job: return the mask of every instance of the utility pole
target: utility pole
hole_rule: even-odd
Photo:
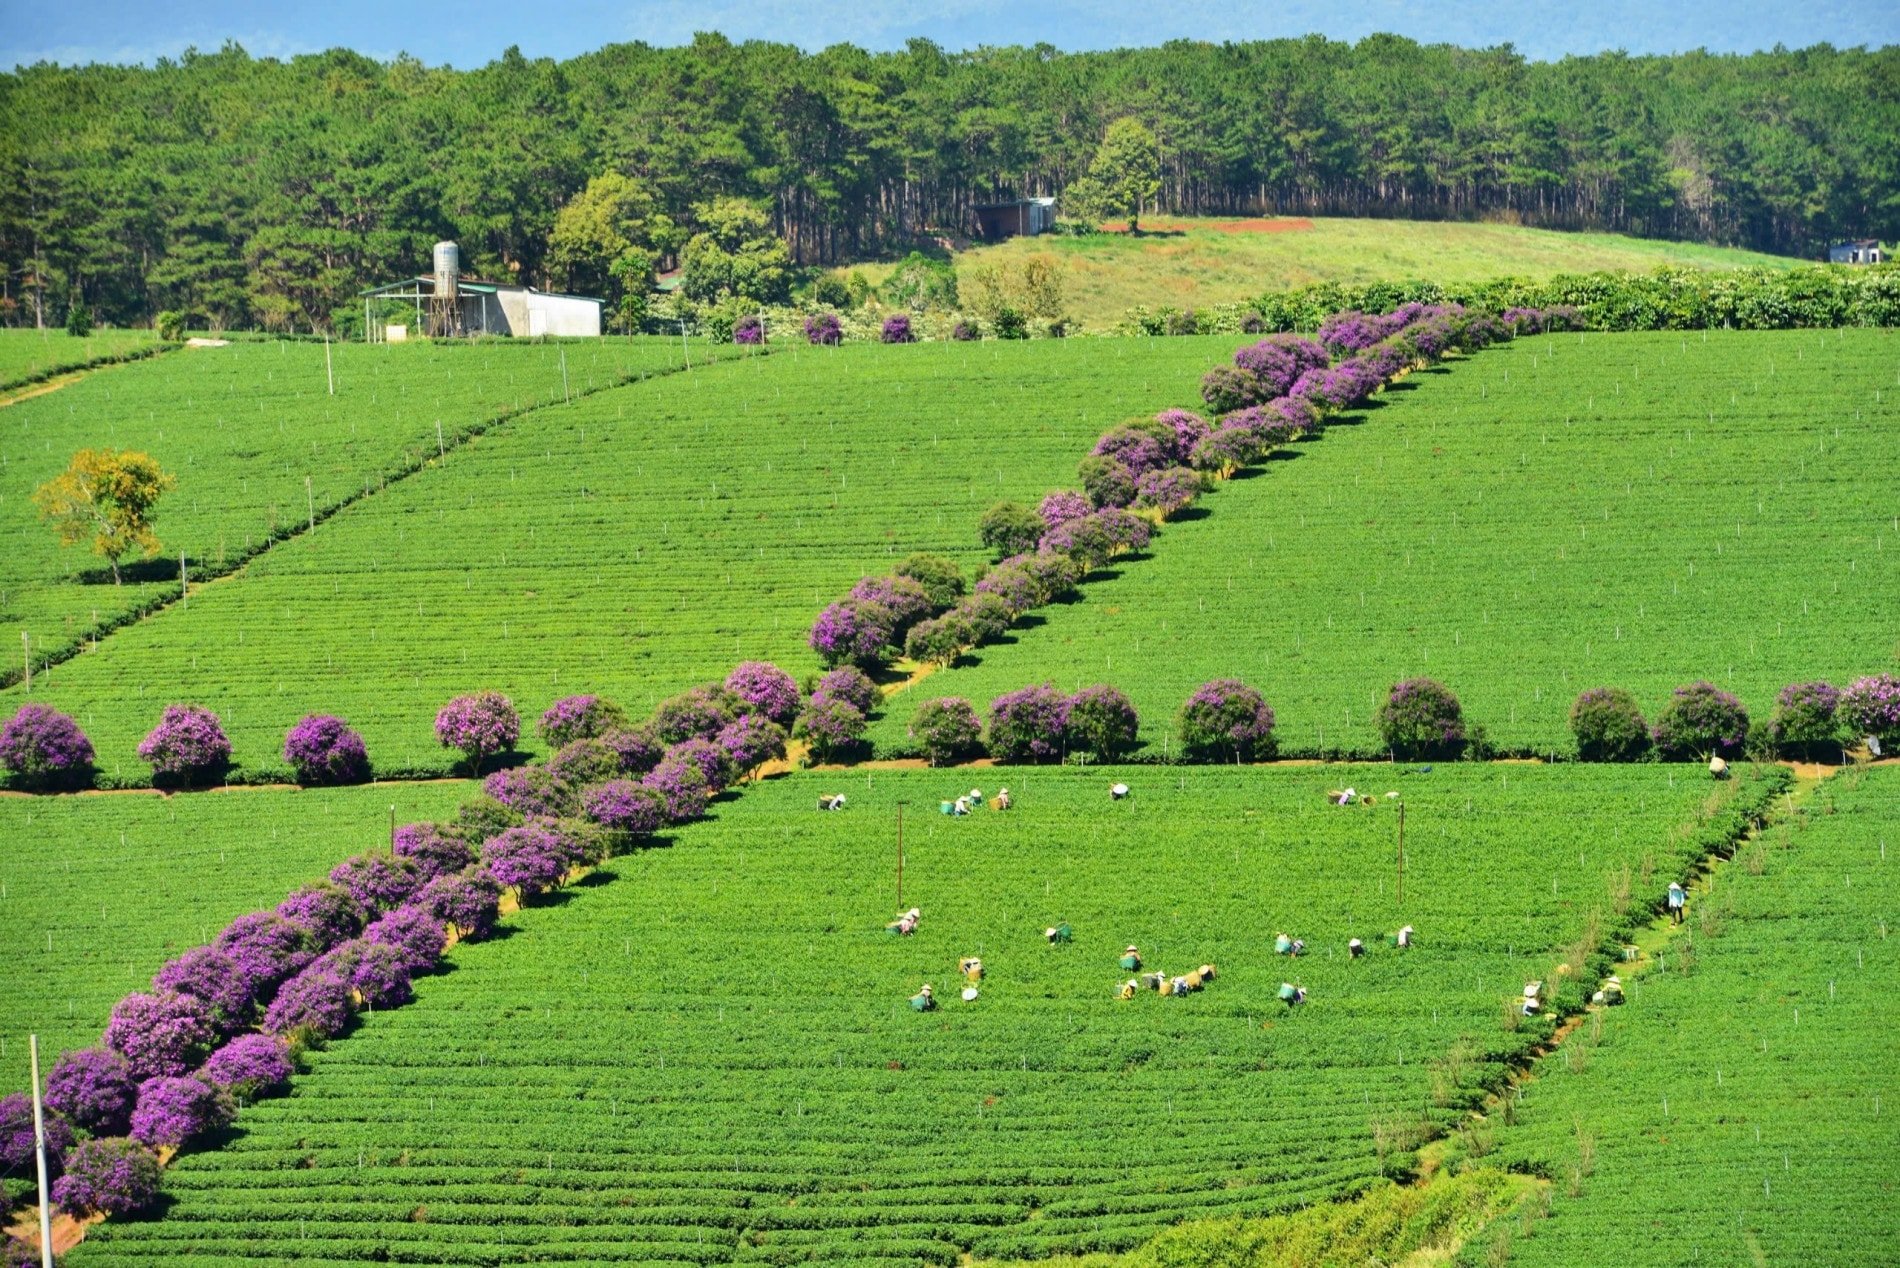
[[[39,1205],[40,1257],[42,1268],[53,1268],[53,1257],[46,1139],[40,1079],[37,1034],[29,1034],[29,1047],[32,1088],[32,1098]]]
[[[903,898],[903,872],[904,856],[902,830],[903,824],[903,808],[909,803],[900,799],[896,804],[896,835],[897,845],[896,868],[896,887],[898,907],[902,910]]]
[[[1405,803],[1401,799],[1398,803],[1397,853],[1397,872],[1395,906],[1402,906],[1403,894],[1404,842]]]
[[[396,832],[396,806],[392,804],[389,808],[389,841],[391,856],[395,856]]]
[[[335,391],[330,341],[326,332],[325,338],[326,374],[329,395],[334,397]]]

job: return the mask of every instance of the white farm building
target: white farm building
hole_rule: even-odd
[[[529,337],[599,337],[602,332],[603,299],[541,291],[525,285],[464,278],[459,275],[459,250],[453,242],[442,242],[434,248],[434,272],[363,290],[366,340],[373,342],[398,341],[411,337],[447,337],[489,335]],[[389,314],[390,301],[413,308],[412,324]]]

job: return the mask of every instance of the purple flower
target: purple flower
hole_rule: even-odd
[[[1346,310],[1334,314],[1321,323],[1317,332],[1319,340],[1334,354],[1344,355],[1372,346],[1387,333],[1363,313],[1353,310]]]
[[[664,800],[667,817],[670,822],[685,822],[703,815],[711,793],[702,766],[690,755],[682,756],[671,752],[642,780],[645,786],[658,792]]]
[[[375,854],[352,856],[331,871],[330,880],[344,889],[367,913],[374,914],[389,911],[403,903],[419,889],[424,878],[414,864],[404,858]]]
[[[730,756],[732,764],[743,774],[752,772],[769,761],[784,757],[786,753],[786,730],[761,715],[748,713],[724,728],[714,742]]]
[[[883,659],[891,649],[895,625],[895,615],[879,604],[852,599],[848,599],[826,606],[814,623],[807,642],[827,665],[855,662],[860,664],[875,663]]]
[[[252,1033],[236,1037],[208,1057],[198,1076],[213,1086],[253,1100],[288,1083],[294,1068],[283,1039],[271,1035]]]
[[[163,966],[153,978],[154,989],[160,992],[172,991],[191,996],[208,1005],[227,1033],[247,1021],[254,999],[254,984],[244,965],[231,955],[215,947],[206,946],[189,950]]]
[[[626,779],[616,779],[591,787],[582,796],[583,809],[589,818],[605,827],[634,835],[652,835],[666,824],[666,800],[658,791]]]
[[[229,761],[231,749],[215,713],[196,705],[169,705],[164,711],[159,725],[142,740],[138,747],[139,756],[153,766],[155,776],[179,779],[187,783],[221,773]]]
[[[277,913],[308,931],[313,948],[320,952],[361,932],[367,918],[364,908],[342,886],[326,881],[301,886],[277,906]]]
[[[525,817],[538,815],[557,816],[572,811],[574,802],[572,790],[566,785],[546,766],[525,766],[505,769],[492,774],[484,781],[483,790],[489,796]]]
[[[652,769],[663,756],[665,746],[649,727],[623,728],[610,731],[602,737],[602,742],[614,751],[619,760],[621,774],[640,775]]]
[[[309,715],[300,720],[286,735],[283,758],[292,766],[300,785],[336,785],[363,782],[369,778],[370,767],[363,739],[340,718],[326,715]]]
[[[883,321],[881,332],[881,342],[888,344],[905,344],[917,341],[909,316],[905,314],[894,314]]]
[[[154,994],[136,993],[125,996],[113,1009],[104,1037],[104,1045],[124,1057],[134,1077],[142,1079],[160,1075],[183,1076],[197,1065],[218,1037],[209,1007],[202,1000],[170,990]]]
[[[738,715],[741,706],[736,696],[719,683],[709,683],[695,687],[662,701],[655,711],[653,726],[657,737],[669,745],[695,738],[709,740]]]
[[[26,787],[37,789],[75,788],[90,783],[95,750],[72,717],[38,704],[24,704],[0,730],[0,764]]]
[[[441,876],[462,870],[475,860],[475,852],[467,842],[444,831],[440,825],[433,823],[406,824],[396,830],[393,842],[394,853],[415,865],[419,879],[424,883]]]
[[[317,1038],[330,1038],[342,1033],[354,1015],[354,999],[350,985],[329,966],[318,960],[285,982],[266,1011],[264,1025],[268,1031],[282,1035],[303,1031]]]
[[[1108,458],[1118,462],[1136,479],[1146,472],[1168,466],[1172,460],[1171,445],[1146,430],[1130,426],[1114,428],[1100,438],[1092,451],[1095,456]]]
[[[1223,472],[1247,466],[1259,457],[1263,447],[1247,427],[1225,425],[1198,441],[1189,457],[1190,465],[1198,471]]]
[[[801,702],[798,684],[790,674],[767,662],[749,661],[737,665],[725,680],[725,687],[742,701],[746,709],[780,725],[789,725],[796,715]]]
[[[571,790],[617,776],[621,771],[621,759],[618,752],[601,739],[583,738],[568,743],[549,758],[545,768],[556,782]]]
[[[804,330],[809,343],[818,346],[836,346],[842,341],[843,335],[842,325],[837,315],[825,313],[805,318]]]
[[[1449,689],[1432,679],[1421,677],[1402,681],[1392,686],[1388,699],[1378,712],[1377,721],[1388,748],[1396,755],[1403,757],[1429,757],[1454,756],[1464,749],[1466,738],[1460,702]]]
[[[234,1116],[234,1107],[228,1095],[196,1078],[157,1076],[141,1083],[131,1121],[131,1137],[150,1146],[180,1146],[195,1136],[228,1124]]]
[[[733,332],[734,344],[742,346],[757,346],[766,343],[766,331],[764,321],[756,314],[748,314],[741,317],[734,323]]]
[[[439,962],[446,946],[447,932],[444,921],[414,904],[399,907],[370,924],[362,935],[366,942],[394,947],[400,954],[404,969],[412,975],[433,969]]]
[[[0,1176],[31,1176],[35,1165],[36,1141],[31,1101],[26,1093],[16,1093],[0,1098]],[[49,1172],[57,1176],[61,1161],[74,1142],[74,1134],[70,1125],[55,1113],[44,1117]]]
[[[326,972],[342,979],[370,1008],[399,1006],[413,998],[408,957],[402,948],[383,942],[372,942],[365,939],[353,939],[340,945],[313,964],[308,973]]]
[[[558,749],[577,739],[597,738],[625,724],[625,716],[619,706],[603,697],[591,693],[565,697],[556,701],[542,714],[538,724],[539,733],[550,747]]]
[[[997,697],[989,705],[990,721],[988,746],[993,756],[1002,761],[1059,761],[1064,754],[1069,700],[1049,683],[1029,686]]]
[[[1138,482],[1137,506],[1159,509],[1165,517],[1172,517],[1188,507],[1198,498],[1203,488],[1201,475],[1189,468],[1176,466],[1144,474]]]
[[[238,917],[217,937],[216,946],[235,960],[251,984],[254,997],[264,998],[282,981],[305,966],[316,954],[308,929],[275,913],[259,912]]]
[[[1127,697],[1112,686],[1097,684],[1083,689],[1069,698],[1064,732],[1071,747],[1088,751],[1100,762],[1113,762],[1135,747],[1139,718]]]
[[[109,1135],[123,1132],[129,1124],[129,1117],[136,1100],[137,1081],[128,1062],[115,1051],[103,1047],[74,1050],[63,1055],[46,1077],[44,1103],[93,1135]]]
[[[1275,715],[1259,691],[1236,679],[1220,679],[1203,684],[1186,699],[1178,719],[1178,728],[1184,751],[1192,757],[1249,761],[1272,755]]]
[[[515,889],[524,896],[535,894],[560,885],[573,865],[565,844],[555,832],[540,824],[527,824],[504,831],[483,844],[482,859],[487,872],[502,884]]]
[[[844,666],[827,672],[819,680],[812,694],[813,702],[841,700],[852,705],[859,713],[869,716],[881,695],[870,677],[854,666]]]
[[[1665,757],[1684,758],[1706,757],[1712,754],[1733,758],[1741,753],[1746,741],[1749,725],[1748,715],[1738,698],[1706,681],[1700,681],[1676,689],[1651,730],[1657,748]]]
[[[519,718],[510,700],[499,692],[483,691],[454,698],[442,707],[435,720],[435,731],[442,746],[460,750],[468,760],[472,773],[479,773],[483,762],[494,755],[511,749],[520,737]]]
[[[877,576],[861,579],[854,587],[849,598],[859,602],[876,605],[890,613],[890,641],[895,642],[915,623],[931,615],[932,607],[928,594],[920,583],[908,577],[896,576]]]
[[[952,328],[951,337],[953,341],[974,341],[980,339],[980,330],[975,322],[966,320],[957,320]]]
[[[497,921],[501,884],[481,868],[471,867],[461,872],[437,877],[424,887],[413,901],[416,907],[453,927],[460,938],[472,940],[486,936]]]
[[[796,721],[795,733],[807,741],[814,760],[828,761],[859,742],[867,726],[866,714],[844,697],[815,695]]]
[[[152,1152],[136,1142],[119,1136],[83,1141],[72,1149],[65,1161],[65,1172],[53,1185],[52,1198],[62,1212],[81,1218],[92,1214],[125,1215],[145,1209],[157,1199],[161,1168]]]
[[[1842,694],[1838,710],[1853,735],[1877,737],[1886,747],[1900,739],[1900,678],[1888,673],[1879,673],[1857,679]]]
[[[734,779],[738,772],[728,750],[711,740],[691,739],[672,746],[663,761],[688,761],[697,766],[710,793],[716,793],[728,786]]]
[[[1067,490],[1058,490],[1045,496],[1039,506],[1038,511],[1048,528],[1052,530],[1063,524],[1089,514],[1095,509],[1092,503],[1083,493]]]
[[[1170,409],[1161,412],[1154,417],[1156,422],[1172,430],[1174,436],[1171,456],[1176,463],[1186,462],[1196,444],[1212,430],[1210,424],[1199,415],[1183,409]]]

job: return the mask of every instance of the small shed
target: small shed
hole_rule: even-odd
[[[1015,236],[1033,236],[1054,229],[1056,201],[1052,196],[977,205],[973,207],[978,237],[988,241],[998,241]]]
[[[1830,262],[1840,264],[1879,264],[1885,259],[1880,241],[1871,239],[1843,241],[1829,246],[1828,258]]]
[[[473,335],[596,337],[601,336],[603,299],[542,291],[523,285],[457,277],[452,293],[441,294],[435,276],[424,275],[364,290],[367,340],[374,342],[385,338],[384,324],[372,319],[372,300],[391,300],[412,306],[416,317],[405,333],[445,336]]]

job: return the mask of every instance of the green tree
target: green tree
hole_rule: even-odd
[[[1108,190],[1100,181],[1085,173],[1072,180],[1062,191],[1060,206],[1063,218],[1071,221],[1085,233],[1094,233],[1100,231],[1105,221],[1115,218],[1119,210]]]
[[[1111,124],[1090,165],[1087,181],[1099,190],[1099,198],[1113,216],[1126,216],[1130,233],[1138,231],[1138,219],[1143,206],[1159,194],[1161,186],[1158,146],[1154,133],[1137,119],[1125,116]],[[1085,187],[1085,197],[1095,197],[1095,191]]]
[[[597,175],[557,213],[549,240],[548,261],[550,271],[568,290],[604,294],[612,302],[618,302],[623,295],[650,290],[659,250],[677,249],[677,233],[670,218],[658,212],[654,191],[617,171]]]
[[[756,204],[742,198],[722,197],[694,208],[701,230],[687,242],[682,254],[681,291],[690,298],[705,303],[733,299],[754,304],[785,302],[790,295],[791,263],[788,247],[772,233],[766,212]]]
[[[75,286],[70,297],[65,327],[68,335],[77,338],[85,338],[91,334],[93,326],[92,313],[79,289]]]
[[[116,585],[122,581],[118,560],[136,546],[149,557],[157,555],[161,545],[151,523],[159,496],[177,486],[175,477],[163,471],[155,460],[143,452],[84,449],[75,454],[66,472],[36,489],[31,497],[44,519],[51,520],[63,544],[74,545],[90,538],[93,552],[109,561]]]

